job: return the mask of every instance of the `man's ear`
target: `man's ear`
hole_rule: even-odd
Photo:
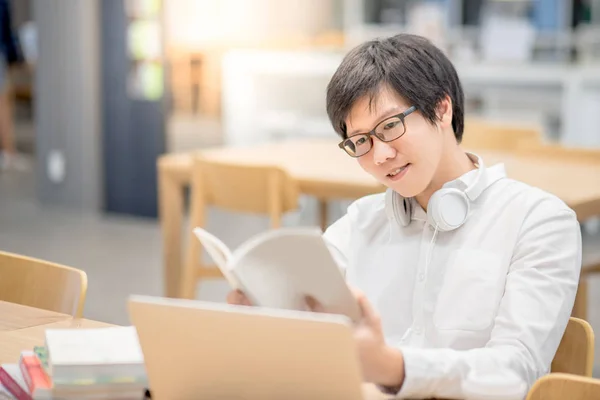
[[[436,108],[436,112],[439,123],[442,127],[451,126],[453,114],[452,109],[452,101],[449,96],[446,95],[438,104]]]

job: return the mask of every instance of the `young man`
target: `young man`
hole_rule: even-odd
[[[327,112],[342,141],[339,146],[358,161],[362,168],[388,187],[387,192],[359,199],[349,207],[347,213],[323,234],[362,307],[364,318],[356,327],[356,340],[365,379],[403,398],[464,398],[462,385],[470,372],[511,370],[529,386],[548,371],[567,324],[575,298],[581,262],[581,232],[574,212],[555,196],[506,177],[502,164],[490,167],[476,155],[467,153],[459,146],[463,132],[463,92],[455,69],[443,53],[424,38],[405,34],[366,43],[349,52],[333,76],[327,90]],[[229,302],[247,304],[244,297],[232,292]],[[308,304],[318,310],[318,304]]]

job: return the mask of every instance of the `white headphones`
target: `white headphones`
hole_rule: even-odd
[[[445,187],[435,192],[430,199],[427,208],[427,220],[430,225],[444,232],[451,231],[463,225],[469,216],[470,204],[478,198],[481,193],[498,180],[506,177],[504,166],[500,164],[490,169],[486,169],[481,158],[472,154],[468,155],[479,166],[474,181],[464,190],[453,187]],[[411,200],[388,188],[386,192],[385,205],[386,213],[389,219],[398,221],[404,228],[410,224],[412,216],[412,204]]]

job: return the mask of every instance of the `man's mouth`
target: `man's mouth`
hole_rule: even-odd
[[[404,166],[396,169],[387,174],[387,177],[391,177],[390,178],[395,176],[402,172],[403,170],[407,168],[410,164],[408,164]]]

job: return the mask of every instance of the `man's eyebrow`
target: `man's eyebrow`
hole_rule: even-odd
[[[376,124],[377,124],[386,119],[401,112],[401,107],[397,106],[394,106],[383,112],[378,115],[376,119]],[[360,133],[365,133],[369,131],[367,130],[354,130],[354,131],[348,134],[347,136],[349,137]]]

